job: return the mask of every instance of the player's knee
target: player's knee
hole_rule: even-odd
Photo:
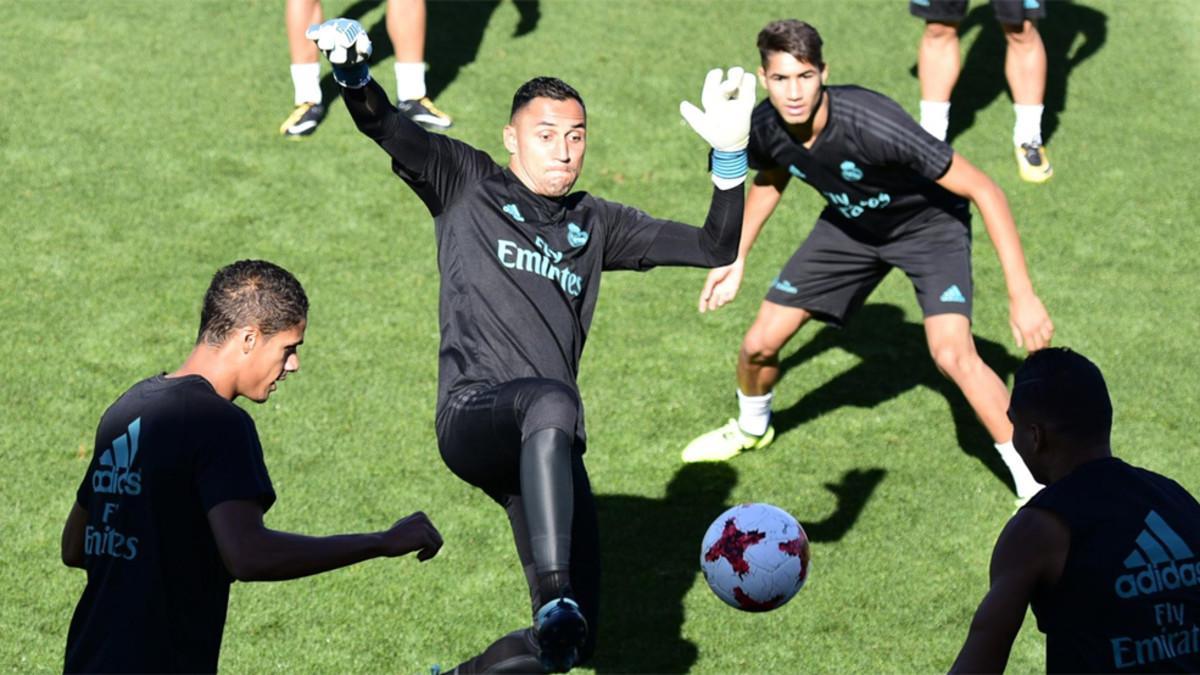
[[[926,22],[925,29],[923,35],[923,40],[932,43],[944,43],[958,38],[956,24],[939,22]]]
[[[967,375],[982,366],[982,362],[974,350],[955,345],[948,345],[931,348],[931,355],[938,369],[947,376],[954,379]]]
[[[577,392],[571,387],[564,383],[552,380],[541,381],[529,392],[530,402],[525,413],[524,431],[528,434],[549,427],[554,427],[566,430],[574,429],[579,412],[580,402]]]
[[[778,357],[780,346],[772,343],[757,332],[751,331],[743,340],[740,357],[743,362],[756,365],[764,365],[774,363]]]
[[[1025,20],[1022,24],[1004,25],[1004,32],[1007,42],[1011,47],[1018,48],[1029,48],[1034,46],[1040,37],[1037,30],[1036,25],[1033,21]]]

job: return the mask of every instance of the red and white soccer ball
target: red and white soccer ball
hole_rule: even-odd
[[[715,594],[726,603],[740,610],[758,612],[772,610],[788,602],[803,586],[809,573],[810,559],[808,538],[798,521],[784,510],[765,503],[749,503],[736,506],[722,513],[707,530],[703,539],[700,560],[705,579]]]

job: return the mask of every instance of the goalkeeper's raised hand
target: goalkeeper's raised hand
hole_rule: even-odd
[[[727,75],[720,69],[713,69],[706,76],[701,97],[702,110],[688,101],[680,102],[680,113],[688,123],[712,148],[712,177],[715,184],[724,190],[742,184],[748,171],[746,148],[748,144],[752,111],[755,104],[755,76],[739,67],[729,68]]]
[[[318,48],[326,55],[332,66],[334,79],[342,86],[352,88],[361,88],[371,79],[367,62],[372,52],[372,44],[366,32],[360,23],[352,19],[336,18],[318,25],[314,24],[307,29],[306,38],[315,42]]]

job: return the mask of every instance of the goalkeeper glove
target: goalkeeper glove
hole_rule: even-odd
[[[318,25],[314,24],[306,30],[306,38],[315,42],[318,48],[325,53],[332,66],[333,77],[340,85],[350,88],[361,88],[371,79],[367,62],[372,52],[372,44],[362,25],[355,20],[339,18],[330,20]]]
[[[712,148],[712,177],[715,184],[722,189],[728,189],[743,183],[748,170],[746,149],[748,144],[752,111],[755,104],[755,76],[739,67],[729,68],[728,77],[722,80],[722,69],[711,70],[706,76],[701,97],[704,111],[687,101],[680,103],[680,113],[688,123]]]

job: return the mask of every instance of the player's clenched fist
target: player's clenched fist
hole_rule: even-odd
[[[417,512],[397,521],[390,529],[383,533],[384,541],[384,555],[391,557],[405,555],[417,550],[417,560],[424,561],[435,556],[443,544],[441,535],[424,512]]]
[[[362,87],[370,78],[367,62],[372,53],[372,44],[366,31],[360,23],[352,19],[338,18],[308,27],[305,37],[315,42],[317,46],[327,57],[333,67],[334,78],[343,86],[354,88]]]

